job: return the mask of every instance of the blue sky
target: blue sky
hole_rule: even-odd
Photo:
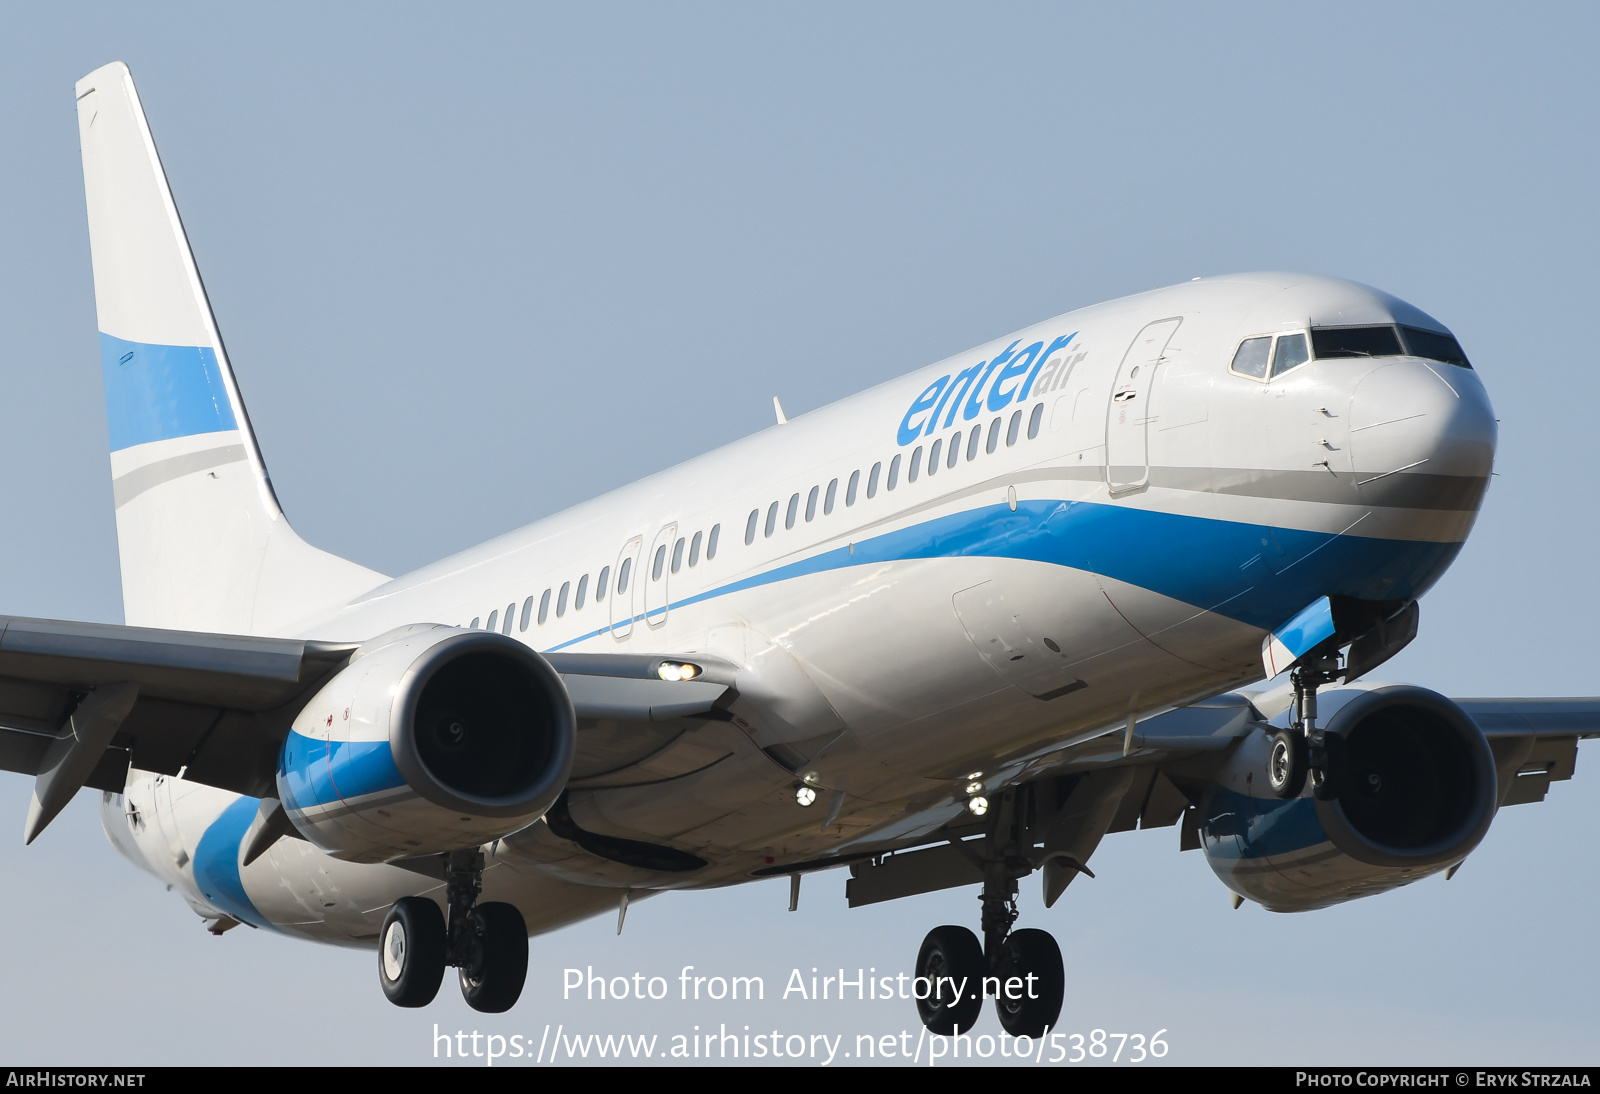
[[[0,8],[0,612],[119,622],[120,596],[72,82],[112,58],[132,67],[282,502],[307,540],[392,574],[414,567],[770,424],[774,393],[793,415],[1072,307],[1207,274],[1272,268],[1350,277],[1396,293],[1452,326],[1482,374],[1502,420],[1498,476],[1462,557],[1423,603],[1421,637],[1382,672],[1458,695],[1600,693],[1589,615],[1596,601],[1593,412],[1600,382],[1585,332],[1596,298],[1594,7],[1447,4],[296,6],[79,5]],[[433,1027],[538,1036],[546,1023],[602,1032],[685,1032],[696,1024],[875,1034],[916,1028],[910,1006],[580,1003],[560,998],[564,967],[677,976],[682,965],[765,977],[770,997],[796,968],[906,968],[928,926],[974,919],[973,893],[957,891],[847,912],[839,874],[810,877],[793,916],[783,880],[637,904],[620,939],[600,920],[534,941],[529,989],[512,1016],[486,1020],[447,989],[428,1011],[399,1012],[380,999],[370,957],[239,930],[213,939],[174,895],[115,856],[85,795],[28,850],[20,846],[28,780],[0,778],[0,813],[18,826],[0,850],[11,897],[0,909],[0,1056],[42,1062],[431,1063]],[[1054,930],[1068,956],[1064,1029],[1165,1033],[1175,1062],[1591,1062],[1600,956],[1589,912],[1600,893],[1600,783],[1592,744],[1545,804],[1508,810],[1457,876],[1308,916],[1234,910],[1200,856],[1176,851],[1176,830],[1110,836],[1084,879],[1048,914],[1027,883],[1023,924]]]

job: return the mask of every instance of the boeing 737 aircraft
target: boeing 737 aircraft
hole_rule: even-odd
[[[428,1005],[451,966],[473,1008],[504,1012],[520,997],[530,937],[649,894],[846,867],[851,907],[962,885],[981,886],[981,921],[932,927],[916,956],[921,1020],[937,1034],[968,1030],[992,996],[1006,1032],[1036,1036],[1056,1021],[1065,988],[1061,950],[1046,931],[1015,928],[1018,884],[1038,871],[1047,906],[1060,899],[1108,832],[1171,826],[1237,896],[1283,912],[1317,909],[1454,869],[1477,847],[1501,807],[1542,800],[1551,782],[1572,777],[1579,738],[1600,734],[1600,699],[1451,699],[1420,687],[1363,682],[1418,633],[1420,599],[1451,563],[1474,523],[1495,459],[1496,421],[1479,374],[1443,323],[1383,291],[1321,277],[1269,272],[1200,279],[1058,316],[765,431],[409,574],[391,578],[307,545],[281,512],[128,68],[116,62],[88,74],[76,88],[109,431],[126,626],[0,617],[0,767],[37,778],[24,836],[31,842],[82,787],[99,790],[105,831],[119,851],[178,892],[215,933],[243,925],[376,952],[381,989],[398,1006]]]

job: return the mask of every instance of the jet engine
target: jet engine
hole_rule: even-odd
[[[280,754],[276,785],[287,816],[306,839],[333,856],[355,862],[380,862],[473,847],[516,831],[538,819],[564,790],[575,754],[575,715],[563,680],[543,658],[519,642],[496,633],[421,624],[392,632],[364,645],[297,715]]]
[[[1319,701],[1332,755],[1339,757],[1335,781],[1321,800],[1308,787],[1299,798],[1277,800],[1266,782],[1270,728],[1256,728],[1241,740],[1202,802],[1199,831],[1211,867],[1232,890],[1277,912],[1308,910],[1395,888],[1462,861],[1483,838],[1497,810],[1497,778],[1492,752],[1481,730],[1457,704],[1437,693],[1413,686],[1357,686],[1323,691]]]

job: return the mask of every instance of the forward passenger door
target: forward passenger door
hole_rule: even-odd
[[[1152,396],[1160,362],[1169,341],[1182,320],[1175,317],[1150,323],[1139,332],[1126,351],[1113,383],[1106,424],[1106,469],[1108,486],[1113,497],[1135,492],[1147,486],[1149,479],[1147,430]]]

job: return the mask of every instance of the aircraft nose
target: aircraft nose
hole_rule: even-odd
[[[1441,364],[1437,369],[1420,361],[1399,361],[1376,368],[1361,381],[1352,395],[1349,420],[1352,465],[1358,485],[1387,490],[1398,484],[1379,485],[1402,474],[1450,477],[1431,480],[1444,492],[1456,485],[1478,497],[1491,472],[1497,437],[1496,421],[1486,393],[1474,370]]]

